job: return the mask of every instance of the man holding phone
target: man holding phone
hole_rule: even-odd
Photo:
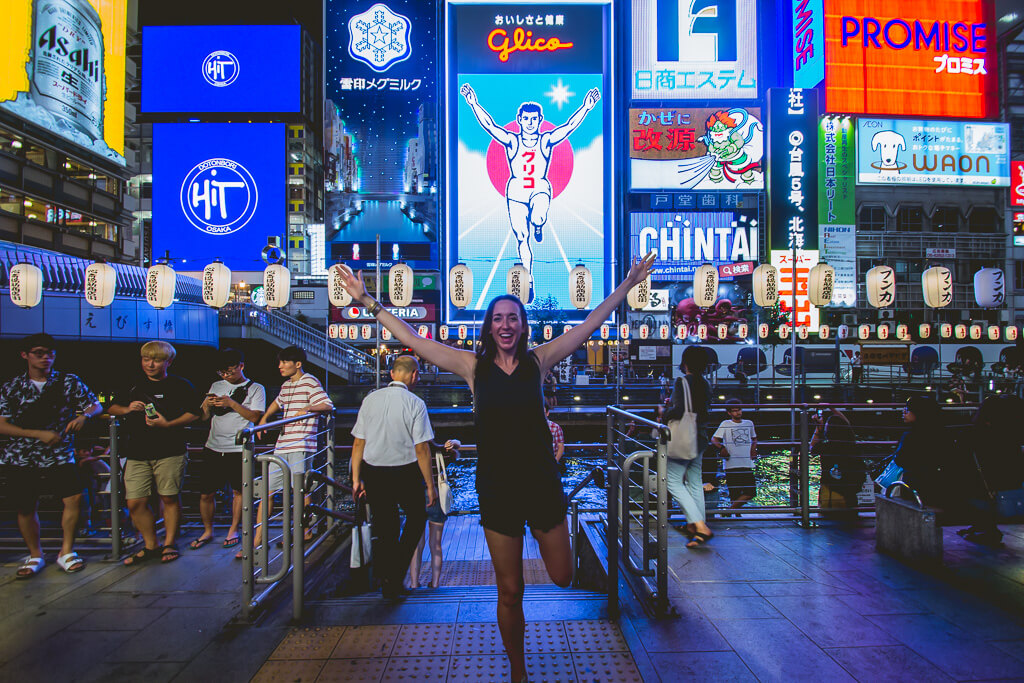
[[[54,370],[57,343],[49,334],[37,333],[22,340],[20,356],[27,364],[27,371],[9,381],[0,388],[0,434],[9,438],[0,453],[0,459],[6,470],[10,501],[16,507],[19,528],[30,554],[17,570],[16,578],[25,579],[35,576],[45,565],[41,547],[37,505],[40,494],[58,495],[63,501],[63,543],[56,563],[67,573],[79,572],[86,563],[73,549],[84,487],[74,457],[74,436],[88,419],[102,413],[102,407],[90,389],[75,375]]]

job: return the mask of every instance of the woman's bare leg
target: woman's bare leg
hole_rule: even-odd
[[[564,519],[557,527],[545,532],[533,531],[533,536],[537,540],[540,552],[550,579],[558,586],[564,588],[570,585],[572,578],[572,555],[567,523]]]
[[[442,569],[443,560],[442,547],[442,539],[444,523],[429,522],[429,533],[430,535],[429,544],[431,555],[431,567],[432,573],[430,587],[435,588],[439,587]]]
[[[410,579],[409,584],[409,588],[414,589],[418,588],[419,584],[419,572],[422,562],[422,557],[424,548],[425,534],[422,534],[419,541],[410,563],[409,575]]]
[[[526,676],[524,652],[525,622],[523,611],[523,594],[524,586],[522,556],[523,538],[508,536],[485,528],[485,536],[495,572],[498,595],[497,619],[505,650],[510,662],[512,681],[520,681]]]

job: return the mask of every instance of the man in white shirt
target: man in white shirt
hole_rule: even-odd
[[[265,409],[265,387],[246,378],[244,374],[244,356],[239,350],[227,348],[219,352],[217,370],[221,380],[213,383],[201,405],[203,419],[212,422],[197,474],[197,486],[200,492],[200,513],[204,528],[202,535],[190,543],[190,549],[199,549],[213,540],[213,526],[216,492],[228,482],[233,492],[231,525],[222,543],[223,548],[232,548],[240,542],[238,530],[242,507],[242,446],[235,443],[237,432],[258,422]]]
[[[713,444],[718,447],[725,462],[726,480],[732,502],[731,508],[739,508],[756,496],[756,485],[753,470],[753,462],[756,457],[757,441],[755,427],[752,421],[743,419],[743,412],[738,399],[728,399],[726,410],[729,418],[722,422],[712,437]]]
[[[395,358],[391,371],[392,382],[386,387],[371,393],[363,401],[352,431],[354,439],[351,461],[354,500],[366,495],[371,505],[373,531],[377,539],[374,552],[384,598],[395,598],[402,592],[405,574],[425,528],[426,510],[436,499],[429,443],[434,437],[424,401],[410,391],[418,379],[419,367],[415,357],[406,355]],[[399,507],[407,519],[401,534]],[[427,492],[427,506],[424,505],[424,486]]]

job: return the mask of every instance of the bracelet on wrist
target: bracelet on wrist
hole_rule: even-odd
[[[376,317],[376,316],[382,309],[380,302],[374,301],[373,305],[370,307],[369,312],[372,316]]]

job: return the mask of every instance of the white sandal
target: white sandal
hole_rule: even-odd
[[[17,570],[16,579],[26,579],[31,578],[38,574],[45,565],[45,560],[41,557],[38,558],[29,556]]]
[[[74,551],[57,558],[57,565],[67,573],[75,573],[84,569],[85,561]]]

